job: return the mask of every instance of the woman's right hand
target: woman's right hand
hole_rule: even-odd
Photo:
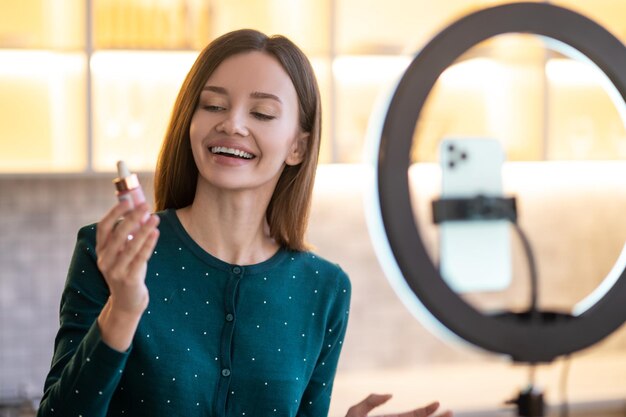
[[[360,402],[351,407],[347,412],[346,417],[367,417],[372,410],[388,401],[392,396],[389,394],[382,395],[378,394],[371,394]],[[451,410],[435,416],[432,415],[439,409],[439,402],[433,402],[431,404],[411,410],[406,412],[393,414],[387,414],[379,417],[453,417]]]
[[[96,240],[97,264],[109,288],[110,296],[98,319],[103,341],[113,348],[122,351],[128,349],[142,313],[147,308],[149,296],[145,281],[147,262],[151,255],[158,239],[159,231],[157,227],[159,223],[158,215],[149,215],[149,206],[144,203],[129,211],[129,202],[120,202],[109,211],[97,225]]]

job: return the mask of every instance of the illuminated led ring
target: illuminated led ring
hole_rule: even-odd
[[[577,50],[598,66],[616,87],[622,99],[626,98],[626,49],[622,43],[601,26],[586,17],[564,8],[540,3],[513,3],[481,10],[463,17],[446,28],[434,38],[419,52],[403,75],[391,99],[382,130],[377,158],[377,189],[382,223],[393,255],[407,284],[423,305],[438,321],[462,339],[490,351],[510,355],[514,360],[524,362],[548,362],[559,356],[589,347],[611,333],[623,324],[626,318],[626,278],[623,270],[610,288],[589,308],[571,320],[550,320],[549,316],[536,320],[512,320],[500,316],[486,315],[472,307],[446,285],[426,251],[415,220],[409,193],[408,171],[414,130],[424,103],[439,75],[463,53],[483,40],[503,33],[527,33],[545,36],[561,42]]]

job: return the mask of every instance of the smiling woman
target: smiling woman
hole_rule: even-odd
[[[285,164],[293,167],[303,161],[309,134],[298,127],[298,98],[291,79],[277,60],[263,52],[255,51],[240,54],[227,58],[208,79],[201,93],[198,105],[193,115],[190,126],[190,139],[195,162],[202,180],[197,185],[222,183],[217,188],[253,188],[263,185],[264,193],[270,198]],[[225,155],[205,152],[214,148],[234,149]],[[255,158],[239,158],[241,151]]]
[[[351,292],[349,277],[339,266],[308,250],[304,241],[320,139],[319,91],[309,61],[295,45],[282,36],[268,37],[253,30],[241,30],[219,37],[201,53],[181,88],[158,162],[155,187],[157,212],[144,221],[149,208],[145,203],[132,209],[122,202],[113,207],[99,223],[81,228],[62,300],[61,321],[52,364],[38,416],[161,416],[184,415],[225,416],[327,416],[335,373],[346,330]],[[364,417],[370,409],[387,400],[389,396],[373,396],[349,409],[349,417]],[[436,404],[420,410],[425,417],[435,412]]]

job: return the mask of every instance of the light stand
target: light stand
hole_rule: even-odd
[[[513,404],[517,406],[517,415],[521,417],[544,417],[544,407],[543,392],[531,385],[520,392],[517,398],[506,401],[506,404]]]
[[[537,287],[538,283],[534,258],[529,242],[522,230],[517,223],[516,199],[512,197],[490,197],[479,195],[472,198],[449,198],[432,200],[433,221],[436,225],[446,221],[463,221],[508,220],[512,223],[522,240],[528,261],[531,278],[531,304],[529,310],[523,314],[507,313],[500,314],[500,316],[505,317],[509,320],[542,320],[569,319],[573,317],[567,314],[546,312],[540,312],[536,310]],[[533,376],[527,388],[520,390],[517,397],[506,401],[505,404],[515,405],[518,417],[543,417],[545,408],[543,392],[535,386]],[[534,365],[530,364],[532,370]]]

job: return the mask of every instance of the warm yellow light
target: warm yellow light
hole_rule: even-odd
[[[320,164],[317,170],[315,182],[315,192],[328,195],[329,194],[347,195],[349,193],[361,193],[370,185],[371,177],[373,174],[373,169],[369,164],[355,163],[346,164],[338,163],[333,163],[329,164]]]
[[[86,139],[85,114],[85,71],[86,61],[84,55],[79,53],[72,54],[47,51],[8,50],[0,52],[0,99],[0,106],[3,110],[2,124],[0,128],[0,165],[5,172],[70,171],[80,170],[86,167],[85,147]]]
[[[35,78],[52,78],[56,75],[70,73],[75,73],[83,70],[84,58],[79,54],[70,54],[47,51],[29,50],[9,50],[0,51],[0,77]]]
[[[98,171],[109,171],[113,169],[117,160],[124,159],[134,170],[149,171],[153,169],[176,96],[184,78],[197,57],[197,52],[100,51],[94,54],[90,64],[92,71],[94,169]]]
[[[338,82],[343,85],[368,85],[386,83],[399,77],[407,67],[411,61],[411,57],[405,56],[374,56],[345,56],[337,57],[333,62],[333,73]]]
[[[579,87],[592,88],[596,87],[604,91],[610,99],[615,107],[624,125],[626,126],[626,104],[624,99],[614,85],[603,71],[588,59],[582,56],[578,55],[579,59],[551,59],[546,63],[545,68],[546,75],[550,83],[567,88]]]
[[[178,79],[189,71],[198,54],[197,52],[166,52],[110,51],[101,51],[94,54],[91,60],[90,66],[94,76],[99,77],[133,79],[138,78],[138,81],[143,81],[148,82],[157,78],[165,78],[173,76]]]
[[[548,60],[545,66],[546,74],[549,81],[556,84],[573,85],[603,85],[605,76],[598,68],[587,63],[575,60],[558,58]]]
[[[496,78],[501,78],[503,71],[507,69],[495,60],[486,58],[475,58],[470,60],[459,62],[447,68],[439,77],[439,81],[447,87],[456,88],[462,88],[468,85],[482,84],[484,82],[494,82]]]
[[[333,63],[333,72],[338,82],[342,84],[376,84],[395,79],[403,73],[411,62],[412,58],[408,56],[343,56],[335,59]],[[492,59],[484,58],[476,58],[455,64],[447,68],[440,76],[440,81],[454,87],[463,84],[474,83],[478,80],[492,80],[494,76],[504,71],[502,65]]]

